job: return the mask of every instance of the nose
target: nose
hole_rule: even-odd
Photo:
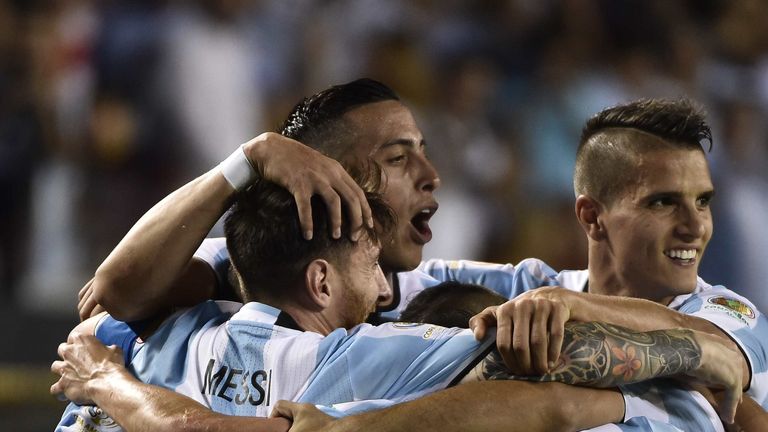
[[[433,192],[440,187],[441,181],[436,169],[426,156],[422,154],[419,158],[420,163],[418,168],[419,170],[417,185],[417,189],[422,191]]]
[[[676,232],[685,240],[692,240],[704,237],[707,230],[707,224],[710,217],[710,214],[708,209],[701,210],[694,205],[692,206],[685,206],[681,208],[679,221],[676,227]]]

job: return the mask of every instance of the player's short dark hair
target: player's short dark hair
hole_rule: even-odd
[[[456,281],[447,281],[435,286],[425,289],[411,300],[398,319],[403,322],[430,323],[448,327],[468,328],[469,319],[489,306],[502,304],[508,299],[479,285],[463,283]]]
[[[702,150],[703,141],[709,141],[709,150],[712,146],[712,133],[701,110],[688,100],[641,99],[627,104],[620,105],[603,110],[588,120],[582,132],[577,152],[574,176],[574,190],[577,195],[588,195],[608,205],[618,195],[633,178],[638,156],[642,153],[655,150],[672,148]],[[662,139],[661,140],[643,139],[645,133]]]
[[[320,196],[314,196],[311,201],[313,224],[313,240],[305,240],[299,223],[298,212],[294,197],[286,190],[276,184],[260,179],[247,189],[237,194],[224,224],[227,246],[233,266],[241,278],[241,295],[245,301],[268,298],[279,299],[292,294],[288,288],[300,281],[308,264],[315,259],[325,259],[337,265],[344,265],[354,243],[349,237],[349,226],[347,218],[343,218],[341,238],[333,240],[327,207]],[[368,241],[378,242],[378,238],[393,227],[395,215],[377,192],[379,186],[380,174],[375,164],[369,164],[370,172],[366,175],[355,174],[355,178],[366,193],[373,217],[377,225],[376,229],[366,229]],[[366,241],[365,235],[358,241]]]
[[[314,148],[328,156],[337,160],[342,160],[349,147],[353,142],[353,135],[341,121],[343,115],[355,108],[368,104],[390,100],[400,100],[397,94],[391,88],[380,82],[369,78],[362,78],[348,83],[333,86],[300,101],[292,110],[279,129],[279,133],[289,138],[294,139]]]

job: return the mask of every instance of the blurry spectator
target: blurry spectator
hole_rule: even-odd
[[[265,89],[259,79],[258,68],[269,61],[257,35],[250,31],[247,11],[252,2],[241,0],[194,0],[176,3],[170,11],[172,17],[167,23],[168,36],[163,55],[162,93],[167,96],[184,132],[185,145],[178,157],[183,166],[193,173],[205,171],[226,157],[233,147],[250,139],[265,127]],[[280,29],[285,32],[294,29]]]
[[[0,96],[0,172],[0,190],[4,191],[0,208],[0,303],[13,304],[20,280],[27,267],[29,244],[31,185],[43,148],[42,126],[40,116],[39,105],[35,104],[29,50],[25,18],[9,3],[0,1]]]

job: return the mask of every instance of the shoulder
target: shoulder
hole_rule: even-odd
[[[109,316],[106,312],[101,312],[81,322],[74,327],[69,333],[68,338],[69,339],[76,335],[96,335],[96,331],[98,326],[105,318]]]

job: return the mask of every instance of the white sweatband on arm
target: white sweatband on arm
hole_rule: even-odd
[[[232,153],[232,154],[219,164],[222,174],[230,185],[237,191],[244,189],[254,182],[258,176],[256,171],[248,159],[242,145]]]

